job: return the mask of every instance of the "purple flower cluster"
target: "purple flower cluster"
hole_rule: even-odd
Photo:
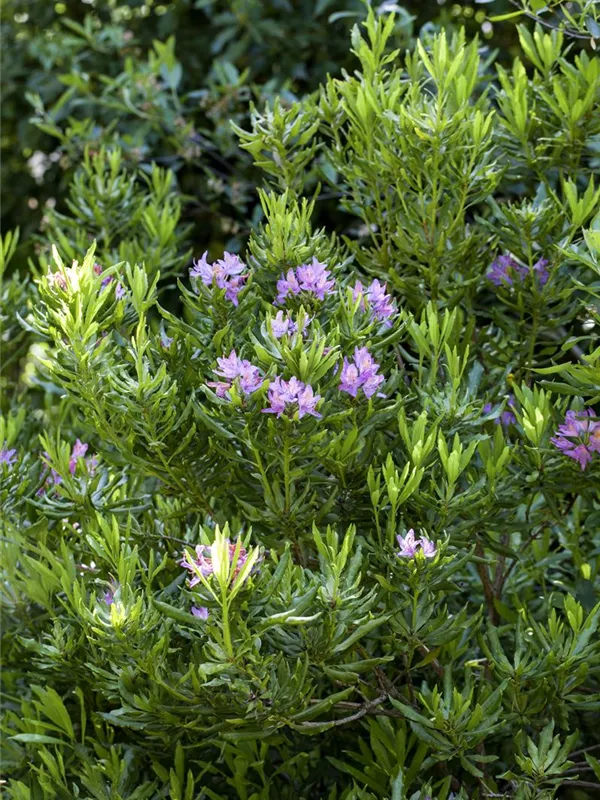
[[[514,412],[515,406],[514,401],[514,397],[511,393],[508,400],[508,408],[501,413],[499,417],[495,419],[495,424],[501,424],[506,427],[517,422]],[[486,403],[483,408],[483,413],[487,415],[492,412],[493,408],[492,403]]]
[[[549,261],[544,258],[540,258],[533,266],[533,271],[537,276],[540,286],[543,287],[547,283],[549,276],[548,265],[549,267]]]
[[[372,319],[384,323],[387,327],[391,327],[392,323],[391,319],[396,311],[391,295],[387,294],[387,283],[381,283],[376,279],[365,289],[360,281],[356,281],[353,291],[353,300],[355,303],[360,299],[360,308],[364,311],[369,309]]]
[[[189,586],[192,588],[202,581],[197,573],[200,572],[203,577],[209,577],[214,571],[211,553],[211,547],[207,545],[197,545],[195,549],[195,557],[186,551],[181,561],[179,562],[181,566],[193,573],[193,577],[190,580]],[[246,548],[242,545],[240,545],[233,577],[234,580],[246,561],[248,554]],[[234,543],[228,542],[229,557],[230,565],[233,563],[237,547],[237,542]]]
[[[284,412],[293,413],[297,410],[299,419],[308,414],[318,418],[323,416],[316,411],[316,405],[321,398],[320,395],[315,395],[311,386],[294,377],[287,381],[277,376],[269,386],[268,394],[269,408],[262,409],[262,413],[275,413],[279,419]]]
[[[370,398],[376,394],[380,397],[386,397],[377,391],[385,379],[383,375],[378,374],[379,366],[374,360],[366,347],[360,348],[356,347],[354,353],[353,360],[349,361],[345,356],[342,368],[341,379],[338,389],[355,397],[361,388],[366,398]]]
[[[529,269],[525,266],[519,263],[510,255],[500,255],[491,265],[487,277],[495,286],[512,286],[515,281],[522,283],[529,273]],[[541,288],[547,283],[549,276],[548,268],[549,262],[544,258],[540,258],[533,266],[533,272],[537,277]]]
[[[589,408],[581,412],[568,411],[564,423],[560,425],[556,435],[550,440],[561,452],[579,463],[581,470],[585,470],[592,457],[593,452],[600,453],[600,421],[594,421],[595,412]]]
[[[204,621],[208,619],[210,613],[207,607],[203,607],[191,606],[191,612],[193,616]]]
[[[48,272],[47,277],[48,285],[53,288],[57,286],[65,292],[67,288],[67,281],[65,277],[61,272],[57,271],[58,272]]]
[[[284,315],[283,311],[279,310],[276,315],[271,321],[271,329],[274,336],[278,339],[285,335],[294,335],[298,329],[298,325],[293,321],[289,315]],[[305,318],[303,329],[303,333],[305,332],[310,320]]]
[[[414,530],[410,528],[405,537],[398,535],[397,539],[400,549],[397,554],[398,557],[414,558],[417,553],[421,552],[425,558],[431,558],[435,556],[437,552],[437,548],[435,543],[425,537],[417,538],[415,536]]]
[[[125,289],[121,283],[117,281],[115,288],[115,295],[117,299],[122,299],[125,294]],[[101,286],[101,291],[107,286],[114,282],[115,280],[114,276],[110,275],[102,279]],[[100,264],[96,263],[94,266],[94,270],[97,275],[101,275],[103,271]]]
[[[114,602],[115,595],[119,588],[119,584],[115,581],[111,581],[109,586],[104,593],[102,597],[102,601],[108,606],[112,605]]]
[[[11,467],[17,460],[16,449],[9,449],[5,448],[0,450],[0,464],[6,464]]]
[[[169,337],[164,330],[161,330],[160,335],[160,344],[163,349],[168,350],[173,342],[173,337]]]
[[[88,475],[93,476],[95,472],[98,462],[96,458],[92,456],[86,459],[85,456],[89,448],[88,444],[84,443],[77,439],[71,450],[71,455],[69,461],[69,471],[71,475],[75,474],[80,459],[84,459],[84,464]],[[51,468],[44,484],[37,492],[38,496],[44,495],[48,487],[62,483],[62,476],[53,468]],[[49,459],[49,454],[45,452],[44,457]]]
[[[312,263],[299,266],[296,270],[289,269],[286,275],[281,277],[277,284],[278,293],[276,303],[283,304],[288,296],[296,296],[302,293],[312,295],[322,302],[326,295],[332,294],[335,281],[330,278],[331,272],[326,269],[326,265],[313,258]]]
[[[72,448],[69,464],[69,471],[71,475],[74,475],[80,458],[84,458],[89,448],[88,443],[82,443],[78,438]],[[94,457],[86,460],[86,465],[89,471],[92,475],[97,465],[97,461]]]
[[[200,278],[206,286],[216,286],[220,289],[226,289],[225,298],[232,302],[234,306],[238,305],[238,295],[248,277],[244,272],[246,266],[239,256],[225,252],[223,258],[210,264],[206,261],[208,253],[206,251],[201,258],[194,262],[194,266],[190,271],[190,278]]]
[[[210,382],[206,385],[214,389],[218,397],[226,397],[226,393],[232,387],[233,381],[237,381],[240,389],[247,396],[261,387],[263,380],[258,367],[254,366],[247,360],[238,358],[235,350],[232,350],[229,356],[225,358],[217,358],[218,369],[214,370],[215,374],[225,379],[224,381]]]

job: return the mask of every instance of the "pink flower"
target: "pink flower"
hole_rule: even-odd
[[[387,283],[382,284],[377,280],[375,280],[365,289],[360,281],[356,281],[353,291],[353,301],[356,302],[360,299],[360,308],[364,311],[369,310],[371,315],[372,319],[384,323],[387,327],[391,327],[392,323],[391,319],[394,315],[396,311],[392,298],[387,292]]]
[[[331,294],[334,286],[334,280],[329,280],[330,272],[326,269],[326,265],[313,258],[311,264],[302,265],[297,268],[296,274],[302,291],[313,293],[319,300],[323,300],[326,294]]]
[[[275,338],[279,339],[285,335],[294,335],[298,329],[297,323],[295,323],[289,315],[284,316],[284,311],[279,310],[276,315],[271,321],[271,330]],[[303,333],[305,332],[310,320],[306,318],[303,325]]]
[[[400,549],[397,554],[398,557],[402,557],[413,558],[419,551],[427,558],[431,558],[435,556],[437,552],[436,544],[425,537],[417,538],[415,536],[414,530],[410,528],[405,537],[398,535],[397,539]]]
[[[259,389],[263,381],[259,368],[253,365],[247,360],[240,359],[233,349],[228,357],[217,358],[218,368],[214,370],[216,375],[226,379],[225,381],[210,382],[206,385],[215,388],[217,396],[222,397],[226,397],[228,390],[231,389],[232,383],[237,380],[240,388],[244,394],[248,395]]]
[[[72,475],[75,474],[76,469],[79,458],[81,458],[85,456],[89,447],[87,443],[82,443],[78,438],[72,448],[71,455],[69,463],[69,470]]]
[[[209,577],[214,572],[211,553],[211,547],[206,545],[197,545],[195,549],[195,557],[191,555],[188,551],[185,551],[182,560],[179,562],[181,566],[193,573],[193,577],[190,580],[189,586],[192,588],[201,582],[198,572],[205,578]],[[232,580],[237,576],[241,568],[245,563],[247,559],[247,549],[242,545],[240,545],[235,569]],[[228,542],[229,558],[230,564],[232,564],[237,547],[237,543]]]
[[[341,381],[338,389],[349,394],[353,397],[356,397],[361,384],[358,366],[353,362],[349,362],[345,356],[344,358],[341,376]]]
[[[232,380],[238,376],[240,360],[237,356],[236,351],[232,350],[229,356],[217,358],[218,369],[214,370],[215,374],[226,378]]]
[[[293,377],[288,382],[277,376],[269,386],[268,394],[269,408],[262,409],[262,413],[275,413],[279,419],[284,412],[293,413],[297,410],[299,419],[308,414],[318,418],[323,416],[316,411],[316,406],[321,397],[314,394],[312,387]]]
[[[215,286],[220,289],[226,289],[225,298],[237,306],[238,302],[238,295],[248,277],[244,272],[246,266],[239,256],[225,252],[223,258],[209,264],[207,258],[208,253],[204,252],[200,260],[194,261],[194,266],[190,271],[190,278],[199,278],[207,286]]]
[[[277,281],[277,286],[278,294],[276,302],[280,304],[284,302],[287,296],[291,294],[296,295],[300,293],[300,286],[295,273],[292,269],[289,269],[285,277],[282,275],[281,279]]]
[[[342,366],[341,381],[338,387],[339,391],[345,392],[355,397],[361,388],[367,400],[376,394],[380,397],[386,397],[377,391],[386,378],[378,374],[379,366],[374,360],[367,348],[363,347],[355,349],[352,362],[345,358]]]
[[[227,393],[231,388],[231,384],[226,382],[207,382],[207,386],[214,389],[217,397],[222,398],[227,398]]]
[[[330,276],[330,271],[314,257],[310,264],[300,265],[295,271],[290,268],[284,278],[283,274],[277,285],[278,293],[276,303],[282,304],[289,295],[298,295],[302,293],[312,295],[322,301],[327,295],[332,293],[335,282]]]
[[[589,408],[581,412],[568,411],[565,418],[565,422],[559,426],[557,434],[550,440],[563,454],[578,462],[582,471],[585,470],[592,458],[592,452],[600,452],[600,421],[594,421],[595,412]]]

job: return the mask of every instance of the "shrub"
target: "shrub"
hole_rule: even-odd
[[[232,239],[231,225],[245,225],[252,214],[254,175],[248,160],[237,146],[228,121],[244,122],[250,99],[262,104],[277,91],[288,101],[316,88],[329,71],[335,75],[347,60],[347,34],[352,20],[366,13],[360,0],[289,3],[249,0],[235,2],[172,0],[162,3],[82,3],[78,0],[56,3],[7,0],[2,9],[3,72],[2,213],[6,228],[27,220],[27,234],[34,230],[48,200],[62,211],[65,194],[86,147],[118,146],[133,169],[140,165],[149,169],[152,163],[175,170],[183,191],[195,197],[189,215],[198,222],[198,239],[206,242]],[[411,17],[406,12],[397,24],[397,42],[408,43],[412,30]],[[287,45],[293,35],[294,49]]]
[[[51,264],[44,259],[25,325],[42,339],[29,379],[40,389],[65,395],[59,403],[41,403],[37,419],[9,412],[3,421],[4,589],[5,764],[10,798],[411,798],[552,798],[598,786],[596,715],[599,707],[598,489],[600,449],[597,276],[599,271],[597,160],[599,61],[583,50],[570,54],[559,32],[519,30],[528,65],[519,60],[495,73],[464,34],[425,36],[403,57],[387,47],[395,19],[369,14],[364,38],[356,27],[351,41],[360,69],[327,82],[316,97],[254,113],[251,131],[236,130],[266,178],[259,195],[265,219],[251,235],[246,255],[200,253],[188,275],[172,284],[187,256],[169,176],[155,172],[144,200],[121,169],[118,150],[88,156],[72,185],[68,215],[50,214],[41,250],[55,244]],[[338,230],[314,224],[318,195],[315,174],[336,190]],[[174,211],[161,235],[154,217],[166,203]],[[119,228],[120,206],[130,208],[132,231]]]

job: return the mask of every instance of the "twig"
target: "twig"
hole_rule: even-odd
[[[444,677],[444,668],[436,658],[429,662],[432,667],[436,673],[440,677]],[[425,657],[431,652],[425,645],[417,646],[419,653]]]
[[[375,708],[383,703],[387,698],[387,694],[383,694],[373,700],[362,705],[356,713],[338,720],[333,720],[329,722],[309,722],[301,723],[301,728],[307,729],[312,728],[320,728],[321,726],[329,724],[336,727],[350,723],[360,719],[371,712]]]
[[[367,713],[390,717],[397,718],[404,718],[404,714],[401,712],[394,709],[387,709],[377,708],[376,711],[367,712]],[[348,701],[340,701],[333,706],[333,709],[344,709],[348,710],[365,708],[363,707],[366,704]],[[316,704],[322,702],[320,699],[315,698],[310,700],[310,704]]]
[[[584,781],[580,781],[574,780],[576,781],[569,781],[567,785],[570,787],[574,787],[589,788],[599,790],[600,788],[600,783],[595,783]]]
[[[589,752],[600,749],[600,744],[596,745],[594,745],[589,747],[580,749],[572,752],[569,754],[569,758]]]
[[[482,583],[484,595],[490,619],[495,626],[499,623],[499,616],[494,604],[495,597],[486,564],[482,563],[477,563],[476,568]],[[481,558],[485,557],[484,551],[482,545],[478,544],[474,552]]]
[[[580,33],[570,28],[557,26],[529,11],[525,10],[517,0],[510,0],[511,4],[523,12],[523,15],[549,29],[558,31],[572,37],[589,41],[591,37]]]

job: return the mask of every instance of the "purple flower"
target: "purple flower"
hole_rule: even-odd
[[[296,275],[292,269],[289,269],[285,277],[282,275],[281,279],[277,281],[277,287],[278,295],[276,301],[277,303],[282,304],[289,294],[296,295],[300,293],[300,286]]]
[[[225,252],[223,258],[210,264],[206,260],[209,253],[205,252],[199,261],[194,261],[194,266],[190,271],[190,278],[200,278],[206,286],[216,286],[220,289],[226,289],[225,297],[236,306],[238,305],[238,296],[248,276],[243,273],[246,266],[239,256]]]
[[[160,338],[160,344],[163,349],[169,349],[173,341],[173,337],[169,337],[164,330],[161,329]]]
[[[201,607],[191,606],[191,612],[193,616],[204,621],[208,619],[210,611],[205,607]]]
[[[294,335],[298,329],[297,323],[293,321],[289,315],[284,316],[284,311],[279,310],[276,315],[271,321],[271,330],[275,338],[279,339],[285,335]],[[303,326],[303,333],[305,332],[310,320],[305,318]]]
[[[496,420],[496,424],[501,424],[506,427],[517,422],[515,414],[513,412],[515,408],[514,401],[514,396],[511,394],[508,399],[507,409],[503,411],[500,415],[499,419]]]
[[[109,606],[113,604],[114,600],[114,595],[112,591],[108,590],[103,594],[102,600],[105,604]]]
[[[414,530],[410,528],[405,537],[398,535],[397,539],[400,549],[397,554],[398,557],[402,557],[413,558],[419,551],[427,558],[431,558],[435,556],[437,552],[436,544],[425,537],[417,538],[415,536]]]
[[[236,351],[233,349],[228,357],[221,357],[217,359],[218,369],[214,370],[215,374],[226,378],[232,380],[238,376],[240,360],[237,356]]]
[[[245,394],[251,394],[262,386],[263,379],[258,368],[246,360],[240,360],[239,377],[240,387]]]
[[[501,255],[493,262],[487,275],[488,280],[497,286],[512,286],[515,280],[522,283],[531,271],[525,266],[519,263],[510,255]],[[537,276],[541,288],[547,283],[549,275],[547,267],[549,263],[546,258],[540,258],[533,266],[532,270],[533,274]]]
[[[117,281],[115,288],[115,295],[117,299],[122,299],[125,294],[125,289],[121,283]],[[113,275],[107,275],[101,282],[101,286],[100,291],[102,291],[116,280]],[[94,266],[94,271],[97,275],[101,275],[103,271],[101,264],[96,263]]]
[[[505,427],[512,424],[516,424],[517,420],[513,411],[515,408],[514,401],[514,397],[511,393],[508,400],[508,409],[503,411],[494,421],[496,425],[501,424]],[[493,411],[493,407],[492,403],[486,403],[482,410],[485,416]]]
[[[359,372],[357,365],[353,362],[349,362],[345,356],[344,358],[341,376],[341,381],[338,389],[349,394],[353,397],[356,397],[361,384]]]
[[[82,443],[78,438],[72,448],[69,464],[69,470],[72,475],[75,473],[77,465],[79,458],[84,457],[87,452],[89,446],[85,443]]]
[[[188,551],[185,551],[182,559],[178,564],[193,573],[193,577],[190,580],[189,586],[192,588],[201,582],[198,572],[205,578],[211,575],[214,571],[211,554],[211,547],[206,545],[197,545],[195,549],[195,557],[191,555]],[[232,580],[236,578],[240,570],[247,560],[247,549],[242,545],[240,545],[235,569]],[[232,565],[237,546],[237,542],[235,543],[228,542],[229,560]]]
[[[48,285],[53,288],[56,286],[63,290],[67,290],[67,281],[64,275],[60,272],[48,272],[47,275]]]
[[[271,320],[271,329],[274,336],[278,339],[290,332],[290,329],[294,324],[289,316],[283,316],[283,311],[279,310],[274,319]]]
[[[16,453],[16,449],[2,449],[0,452],[0,463],[4,463],[11,467],[16,461],[17,459]]]
[[[291,269],[277,282],[277,288],[278,294],[275,303],[282,304],[289,295],[297,295],[301,292],[312,295],[322,301],[326,295],[332,293],[335,282],[330,276],[330,271],[326,269],[326,265],[314,258],[310,264],[300,265],[295,271]]]
[[[563,454],[577,461],[583,472],[591,460],[593,452],[600,452],[600,421],[594,421],[595,412],[589,408],[580,412],[568,411],[564,423],[560,425],[556,435],[550,440]]]
[[[507,285],[512,286],[515,278],[522,281],[528,273],[527,268],[521,265],[510,255],[500,255],[491,265],[490,269],[487,276],[490,281],[497,286]]]
[[[231,384],[227,382],[207,382],[207,386],[214,389],[217,397],[222,398],[227,398],[227,392],[231,389]]]
[[[38,497],[44,495],[48,487],[62,483],[62,479],[58,472],[53,468],[49,468],[46,462],[44,461],[46,468],[45,472],[46,476],[45,482],[36,493]],[[48,453],[44,451],[42,458],[45,459],[49,459],[50,457]]]
[[[326,294],[331,294],[335,283],[333,279],[329,280],[330,272],[326,269],[326,265],[313,258],[311,264],[307,265],[302,265],[297,268],[296,274],[302,291],[313,293],[319,300],[323,300]]]
[[[276,377],[269,386],[268,394],[269,408],[262,409],[262,413],[275,413],[279,419],[284,412],[292,413],[297,410],[299,419],[308,414],[318,418],[323,416],[316,411],[316,406],[321,397],[314,394],[312,387],[293,377],[288,381],[284,381],[281,377]]]
[[[391,327],[392,323],[390,318],[394,315],[396,310],[393,303],[391,295],[386,293],[387,288],[387,284],[382,284],[377,280],[375,280],[365,289],[360,281],[356,281],[353,291],[353,301],[356,302],[360,299],[360,307],[364,312],[368,306],[372,319],[384,323],[387,327]]]
[[[355,397],[361,388],[367,400],[374,395],[386,397],[377,390],[385,380],[384,376],[378,374],[379,366],[374,360],[366,347],[360,348],[356,347],[352,361],[344,358],[340,382],[338,389]]]
[[[253,365],[247,360],[243,360],[238,357],[235,350],[232,350],[229,356],[225,358],[217,358],[218,368],[214,371],[216,375],[225,378],[225,381],[210,382],[206,385],[215,388],[217,396],[221,397],[225,397],[227,392],[231,387],[234,380],[238,380],[240,388],[244,394],[248,395],[257,390],[262,384],[263,380],[259,368]]]
[[[205,285],[210,286],[214,283],[221,289],[226,288],[227,282],[231,277],[241,275],[246,267],[243,261],[236,255],[225,252],[222,259],[209,264],[207,260],[208,252],[205,252],[200,260],[193,262],[194,266],[190,271],[190,277],[200,277],[202,281]]]
[[[89,445],[77,439],[71,450],[69,462],[69,471],[71,475],[75,475],[80,459],[84,458],[88,450]],[[37,495],[42,496],[50,486],[55,486],[62,483],[62,477],[54,468],[50,467],[47,471],[46,478],[44,485],[38,490]],[[90,476],[94,476],[98,461],[93,455],[84,460],[85,469]],[[43,452],[43,459],[50,459],[49,453]]]
[[[536,274],[538,278],[540,286],[543,287],[547,283],[549,276],[548,268],[549,262],[548,260],[542,257],[534,264],[533,268],[534,274]]]

